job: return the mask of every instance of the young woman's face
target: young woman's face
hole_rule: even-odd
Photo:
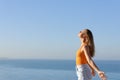
[[[78,33],[78,37],[82,39],[83,38],[85,38],[85,30],[83,30]]]

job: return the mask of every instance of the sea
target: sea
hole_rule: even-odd
[[[73,60],[49,60],[33,59],[0,59],[0,80],[77,80],[75,65],[75,61]],[[95,60],[95,62],[100,69],[105,72],[108,79],[106,80],[120,80],[120,60]],[[100,80],[100,79],[97,74],[96,75],[92,80]]]

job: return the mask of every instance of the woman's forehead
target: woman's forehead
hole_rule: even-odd
[[[85,29],[79,32],[85,33],[87,31]]]

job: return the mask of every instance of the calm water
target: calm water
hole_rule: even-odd
[[[0,60],[0,80],[77,80],[77,78],[75,70],[75,61],[71,60]],[[109,80],[120,80],[119,75],[120,77],[120,61],[95,61],[97,65],[98,65],[100,69],[106,72],[108,79]],[[100,80],[96,74],[96,77],[93,78],[93,80]]]

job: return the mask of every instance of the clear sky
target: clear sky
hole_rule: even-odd
[[[96,50],[96,54],[95,59],[99,59],[116,60],[120,59],[120,4],[120,0],[0,0],[0,57],[3,58],[10,58],[35,59],[75,59],[76,51],[80,46],[80,41],[77,35],[79,31],[86,28],[90,29],[93,33],[95,42]]]

